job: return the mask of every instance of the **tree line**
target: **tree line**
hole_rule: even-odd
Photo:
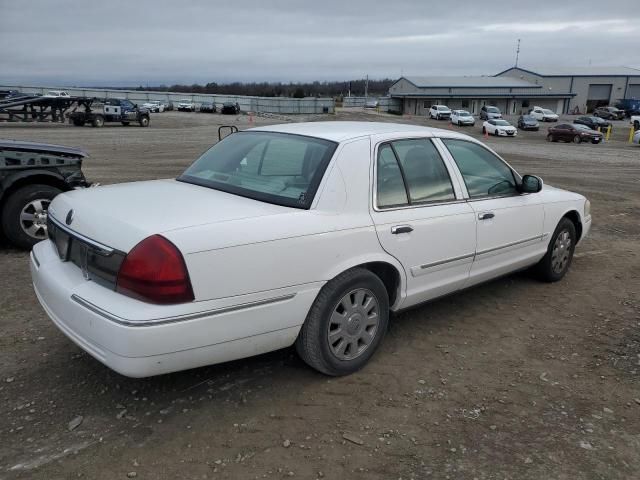
[[[177,84],[169,86],[165,85],[153,86],[139,86],[135,90],[144,91],[156,91],[201,94],[214,94],[271,97],[290,97],[294,98],[315,97],[345,97],[349,95],[354,96],[365,96],[366,79],[345,81],[323,81],[289,83],[253,82],[241,82],[223,83],[211,82],[204,85],[197,84],[187,85]],[[368,80],[368,96],[382,96],[387,94],[389,87],[396,81],[391,79]]]

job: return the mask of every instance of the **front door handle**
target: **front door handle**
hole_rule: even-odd
[[[491,212],[485,212],[478,214],[478,219],[481,220],[487,220],[495,217],[495,214]]]
[[[399,226],[395,226],[391,227],[391,232],[392,234],[396,234],[409,233],[413,231],[413,228],[409,225],[397,225]]]

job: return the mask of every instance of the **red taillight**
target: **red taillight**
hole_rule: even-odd
[[[189,277],[183,257],[175,245],[165,238],[159,235],[153,235],[143,240],[130,251],[122,262],[117,278],[116,291],[129,296],[154,303],[163,304],[182,303],[192,301],[194,297]]]

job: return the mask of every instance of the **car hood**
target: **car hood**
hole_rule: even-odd
[[[82,235],[112,248],[127,252],[143,239],[151,235],[171,232],[192,227],[300,211],[293,208],[275,205],[171,179],[128,183],[78,190],[58,195],[50,205],[49,212],[58,222],[64,225],[72,209],[72,221],[67,227]]]

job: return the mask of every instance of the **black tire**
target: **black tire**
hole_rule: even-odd
[[[45,200],[49,202],[62,191],[58,188],[42,184],[32,184],[21,188],[12,193],[8,198],[2,212],[2,230],[11,243],[20,248],[29,249],[36,243],[46,238],[47,235],[39,237],[30,235],[22,228],[21,215],[23,210],[28,204],[37,200]],[[46,228],[43,232],[46,234]]]
[[[101,128],[104,124],[104,119],[102,115],[95,115],[92,120],[92,126],[96,128]]]
[[[148,127],[150,122],[148,116],[143,116],[139,119],[139,123],[141,127]]]
[[[378,276],[363,268],[354,268],[341,274],[329,282],[322,288],[308,314],[296,341],[296,349],[300,357],[311,367],[327,375],[336,376],[346,375],[356,372],[366,364],[375,352],[382,340],[388,327],[389,315],[389,303],[387,290]],[[378,303],[378,316],[379,320],[372,340],[364,350],[354,358],[349,360],[340,359],[332,352],[329,340],[330,319],[335,309],[339,306],[341,299],[355,289],[366,289],[374,296]]]
[[[129,126],[130,124],[130,122],[128,121],[123,121],[121,122],[123,126]]]
[[[534,266],[534,272],[539,279],[546,282],[556,282],[563,278],[570,267],[575,249],[577,237],[575,226],[572,221],[565,217],[560,220],[551,238],[546,255]],[[566,264],[560,269],[554,269],[553,262],[553,253],[557,238],[564,232],[567,232],[571,240],[568,250]]]
[[[575,135],[572,140],[574,142],[572,143],[580,144],[582,141],[582,139],[580,135]]]

